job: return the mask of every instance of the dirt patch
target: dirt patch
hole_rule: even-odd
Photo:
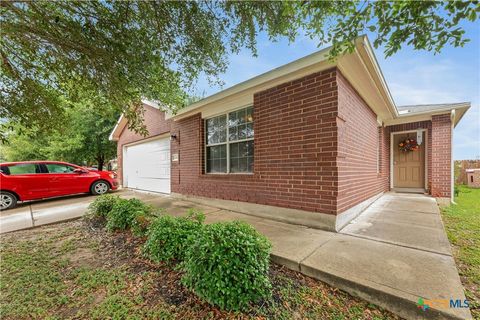
[[[65,259],[66,257],[74,267],[89,266],[95,266],[96,264],[96,254],[92,249],[84,248],[79,248],[73,252],[65,255]]]

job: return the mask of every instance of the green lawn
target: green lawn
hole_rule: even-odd
[[[475,318],[480,318],[480,189],[476,189],[460,186],[458,195],[455,199],[456,204],[442,209],[443,218],[448,237],[453,247],[454,254],[462,281],[466,289],[466,295],[472,305],[472,313]]]
[[[259,302],[244,313],[231,313],[220,310],[203,302],[180,284],[181,272],[165,266],[154,264],[143,258],[139,250],[142,240],[125,233],[107,233],[100,229],[93,229],[79,220],[10,234],[2,235],[0,274],[0,314],[3,319],[214,319],[398,319],[395,315],[320,282],[276,265],[271,266],[270,276],[273,286],[273,299]]]

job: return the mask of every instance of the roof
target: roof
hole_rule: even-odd
[[[472,173],[476,171],[480,171],[480,168],[475,168],[471,169],[466,169],[467,174],[468,173]]]
[[[128,122],[123,113],[122,113],[116,123],[115,126],[110,134],[109,139],[111,141],[118,141],[119,138],[121,133],[127,124]],[[158,103],[157,102],[145,99],[142,99],[141,102],[145,105],[147,105],[157,109],[161,109]]]
[[[332,47],[326,48],[257,76],[202,99],[180,110],[175,114],[167,114],[166,118],[180,119],[201,111],[203,116],[209,116],[208,108],[216,109],[218,104],[224,105],[225,100],[232,100],[237,97],[239,101],[249,104],[253,103],[253,92],[258,92],[295,79],[317,72],[337,67],[378,115],[383,112],[382,117],[388,118],[398,114],[392,97],[368,39],[366,36],[360,36],[355,41],[355,49],[353,53],[348,53],[339,57],[334,61],[329,60],[329,53]],[[239,97],[249,91],[251,98],[249,102],[247,97]],[[243,106],[238,103],[236,107]]]
[[[414,113],[427,112],[441,110],[450,110],[470,103],[466,102],[461,102],[459,103],[452,103],[446,104],[448,103],[438,104],[431,104],[411,105],[397,106],[397,108],[399,112],[399,114],[404,114],[404,112],[410,113]]]
[[[456,125],[461,119],[465,113],[470,107],[470,102],[460,102],[458,103],[428,104],[410,105],[396,106],[399,116],[390,124],[395,124],[403,120],[414,121],[430,120],[431,115],[450,113],[454,112],[453,117],[454,125]]]
[[[202,99],[180,110],[176,114],[166,113],[166,119],[178,120],[192,115],[201,112],[203,118],[210,117],[235,108],[252,105],[254,93],[259,92],[310,74],[331,69],[336,67],[355,89],[363,99],[377,115],[379,122],[388,125],[427,120],[431,120],[431,115],[440,113],[451,113],[455,126],[471,105],[467,103],[460,103],[429,105],[407,106],[397,107],[394,101],[376,58],[371,44],[366,36],[360,36],[355,41],[355,49],[352,53],[348,53],[338,57],[335,61],[329,60],[330,47],[324,49],[269,71]],[[110,140],[117,140],[126,125],[126,119],[121,116],[110,136]]]

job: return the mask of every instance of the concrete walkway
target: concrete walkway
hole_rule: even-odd
[[[206,215],[207,223],[236,220],[242,220],[249,223],[269,238],[273,245],[272,260],[312,277],[316,278],[385,308],[407,319],[470,319],[469,309],[459,308],[431,308],[424,312],[416,306],[418,298],[429,299],[465,300],[465,296],[443,227],[438,207],[434,199],[423,195],[387,193],[373,204],[358,218],[345,227],[340,233],[336,233],[274,221],[218,208],[212,198],[211,205],[200,204],[187,200],[172,197],[125,190],[117,193],[121,197],[128,198],[135,197],[155,206],[163,208],[171,215],[184,215],[188,209],[194,207],[203,211]],[[16,209],[2,212],[0,219],[0,233],[79,217],[84,214],[89,204],[96,197],[86,196],[72,197],[31,203],[23,205]],[[437,306],[441,306],[442,300],[437,300]]]
[[[449,305],[451,299],[464,301],[465,297],[463,289],[443,226],[438,206],[433,198],[422,195],[386,193],[339,233],[331,232],[278,222],[224,210],[219,210],[207,215],[207,223],[222,221],[241,220],[248,222],[270,239],[273,245],[272,260],[312,277],[316,278],[385,308],[407,319],[471,319],[469,308],[442,308],[442,303]],[[417,307],[418,298],[436,300],[436,306],[424,311]]]

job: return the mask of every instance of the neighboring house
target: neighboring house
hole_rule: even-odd
[[[476,169],[468,169],[466,170],[467,178],[467,184],[469,187],[476,188],[480,188],[480,168]]]
[[[480,171],[480,159],[476,160],[455,160],[454,163],[454,167],[455,183],[458,184],[462,184],[466,185],[467,183],[467,170],[470,169],[479,169]]]
[[[427,192],[437,198],[451,200],[453,187],[452,144],[453,129],[471,105],[463,103],[396,107],[367,38],[362,37],[356,40],[356,50],[333,61],[328,60],[329,48],[310,55],[246,81],[196,102],[173,115],[162,112],[155,103],[145,102],[145,123],[150,133],[148,137],[143,137],[128,130],[126,118],[121,117],[110,138],[118,143],[118,171],[125,187],[160,192],[237,201],[260,204],[256,213],[292,222],[316,227],[339,230],[381,194],[392,189],[410,192]],[[402,148],[415,151],[402,151],[400,145],[403,141]]]

